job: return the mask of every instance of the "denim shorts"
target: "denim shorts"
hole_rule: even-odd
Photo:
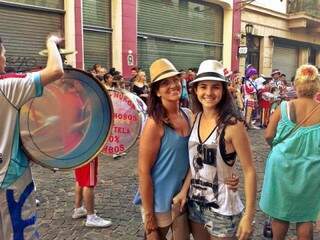
[[[205,228],[209,234],[215,237],[234,237],[236,234],[237,228],[242,216],[242,213],[235,215],[230,216],[222,215],[213,211],[211,207],[204,207],[200,206],[197,202],[192,201],[188,201],[188,205],[189,217],[190,220],[196,223],[203,224]]]

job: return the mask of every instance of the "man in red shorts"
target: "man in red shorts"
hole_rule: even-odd
[[[88,227],[107,227],[111,225],[111,221],[103,219],[95,214],[94,207],[94,189],[97,183],[98,157],[97,157],[80,168],[75,169],[75,176],[76,180],[75,189],[75,208],[72,215],[73,220],[78,218],[87,217],[85,225]],[[68,112],[62,113],[64,126],[63,132],[68,132],[65,138],[63,139],[65,152],[71,151],[81,140],[83,134],[82,129],[82,125],[86,123],[85,116],[85,105],[81,95],[80,89],[77,88],[74,82],[67,79],[62,79],[63,89],[61,93],[61,98],[69,104]],[[68,130],[73,123],[74,127],[69,133]],[[83,202],[85,206],[81,206]]]
[[[74,219],[76,219],[87,216],[85,226],[90,227],[107,227],[111,226],[112,222],[110,220],[106,220],[96,215],[94,208],[94,189],[97,183],[98,160],[97,156],[94,160],[79,168],[75,169],[75,176],[76,180],[75,189],[75,208],[72,217]],[[82,207],[82,201],[85,204]]]

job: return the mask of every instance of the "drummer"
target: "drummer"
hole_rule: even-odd
[[[36,207],[34,187],[28,160],[21,148],[19,136],[19,111],[22,106],[32,98],[41,96],[44,86],[62,77],[63,73],[63,67],[61,58],[58,50],[57,45],[61,40],[58,36],[50,35],[47,39],[48,58],[46,67],[42,70],[38,72],[23,74],[18,74],[14,73],[6,74],[4,70],[6,65],[6,50],[0,37],[0,136],[0,239],[23,239],[27,240],[32,239],[39,238],[39,234],[36,226],[36,217],[35,213]]]

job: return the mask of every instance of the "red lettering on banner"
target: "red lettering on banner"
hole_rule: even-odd
[[[130,114],[122,113],[118,113],[114,112],[113,114],[113,118],[116,119],[123,120],[127,120],[135,122],[139,120],[138,119],[137,116]]]
[[[107,146],[106,149],[109,154],[115,154],[121,152],[123,152],[125,149],[124,145],[122,144],[115,146]]]
[[[112,143],[112,142],[119,143],[120,139],[119,140],[119,136],[111,135],[108,137],[108,141]]]
[[[136,109],[132,101],[126,96],[122,93],[118,92],[113,92],[113,96],[116,98],[117,98],[126,103],[130,106],[130,108],[135,110]]]
[[[130,129],[129,128],[121,127],[113,126],[113,132],[117,133],[128,134],[130,133]]]

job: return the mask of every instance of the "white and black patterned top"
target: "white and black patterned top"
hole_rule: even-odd
[[[236,158],[236,154],[235,152],[227,154],[225,150],[224,133],[224,126],[219,126],[214,129],[205,141],[201,142],[199,135],[199,124],[202,114],[203,113],[199,113],[196,118],[189,140],[189,160],[192,177],[189,193],[189,199],[197,202],[204,207],[209,207],[214,211],[220,214],[229,216],[241,213],[244,208],[237,191],[235,192],[229,189],[228,188],[224,181],[227,177],[231,177],[234,172],[235,172],[234,165]]]

